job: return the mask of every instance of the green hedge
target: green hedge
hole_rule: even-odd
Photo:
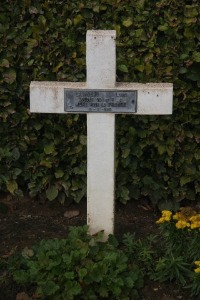
[[[172,206],[184,199],[196,200],[200,191],[200,170],[199,166],[200,150],[199,144],[200,120],[199,116],[200,88],[200,37],[199,32],[200,8],[198,0],[185,1],[169,0],[115,0],[89,1],[21,0],[17,1],[7,0],[0,5],[0,98],[0,190],[19,196],[27,192],[32,196],[46,197],[50,200],[57,199],[62,202],[74,200],[78,203],[86,194],[86,117],[75,115],[37,115],[29,113],[29,86],[31,80],[85,81],[86,68],[85,53],[86,29],[117,29],[117,81],[154,82],[174,82],[174,107],[173,116],[117,116],[116,158],[117,162],[116,183],[116,197],[123,203],[130,199],[137,199],[146,196],[161,207],[166,202]]]

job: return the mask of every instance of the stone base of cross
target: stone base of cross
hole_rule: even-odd
[[[99,231],[103,230],[105,239],[114,232],[114,215],[115,173],[115,114],[120,113],[147,115],[159,115],[172,114],[173,92],[173,86],[169,83],[151,83],[147,84],[133,83],[116,83],[116,32],[112,30],[103,31],[101,30],[87,30],[86,51],[87,75],[87,82],[83,83],[71,82],[31,82],[30,91],[30,111],[34,113],[87,113],[87,222],[89,226],[90,233],[94,234]]]

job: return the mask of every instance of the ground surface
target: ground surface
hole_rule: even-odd
[[[56,238],[62,238],[66,237],[69,226],[74,226],[86,224],[86,203],[74,204],[69,206],[51,202],[41,203],[35,199],[25,198],[21,200],[14,200],[8,196],[0,198],[0,202],[7,206],[0,210],[0,257],[5,257],[14,252],[19,251],[26,247],[29,247],[43,239]],[[115,233],[119,240],[123,233],[130,232],[136,232],[136,236],[140,238],[144,237],[152,233],[157,233],[157,227],[155,223],[159,216],[158,212],[152,209],[145,200],[140,202],[131,202],[124,206],[118,204],[116,208],[115,225]],[[151,282],[147,282],[143,290],[143,297],[139,300],[173,300],[177,299],[186,300],[191,300],[182,292],[180,292],[175,284],[162,284]],[[0,300],[15,300],[18,293],[23,291],[16,290],[16,286],[9,286],[7,290],[0,286]],[[69,211],[73,211],[77,216],[73,217],[65,216]]]

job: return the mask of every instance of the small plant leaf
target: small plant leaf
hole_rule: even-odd
[[[54,186],[50,186],[46,191],[46,195],[49,200],[51,201],[55,199],[58,195],[58,189]]]

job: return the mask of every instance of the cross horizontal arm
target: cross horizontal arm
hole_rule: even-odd
[[[122,92],[126,90],[137,90],[137,112],[132,114],[145,115],[165,115],[172,114],[173,92],[173,85],[169,83],[151,83],[147,84],[133,83],[116,83],[116,87],[110,90]],[[87,89],[87,83],[65,82],[38,82],[34,81],[36,82],[31,82],[30,89],[30,112],[39,113],[61,113],[59,114],[69,113],[64,111],[64,89],[73,89],[82,90]]]

